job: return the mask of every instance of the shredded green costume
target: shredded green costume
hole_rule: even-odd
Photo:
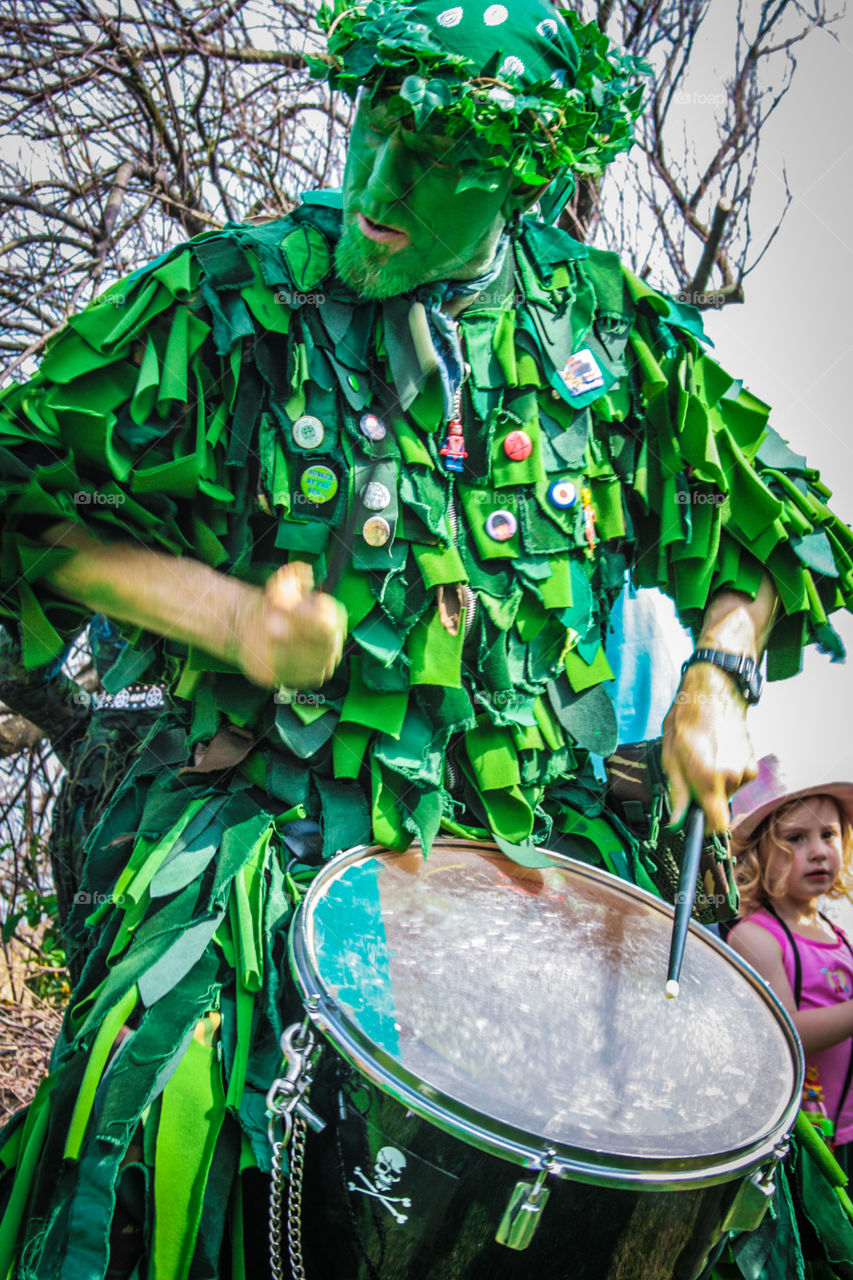
[[[203,654],[138,633],[105,683],[169,677],[177,709],[162,718],[88,843],[85,888],[99,906],[80,908],[71,926],[98,939],[71,1004],[48,1076],[31,1107],[6,1130],[0,1158],[7,1171],[7,1210],[0,1229],[0,1275],[71,1280],[129,1273],[158,1277],[216,1276],[224,1247],[241,1275],[239,1169],[270,1166],[264,1095],[279,1065],[286,927],[303,882],[322,857],[370,838],[398,850],[417,837],[428,847],[440,831],[488,829],[521,858],[531,842],[563,848],[650,886],[638,849],[605,813],[588,757],[615,745],[602,637],[627,565],[639,584],[663,586],[693,623],[718,588],[754,592],[766,567],[786,609],[771,638],[770,674],[794,672],[804,640],[839,649],[826,612],[853,601],[853,536],[825,505],[827,489],[767,425],[767,408],[721,370],[703,348],[697,314],[657,294],[603,254],[528,218],[515,228],[504,285],[464,311],[459,324],[471,374],[464,391],[466,470],[450,476],[438,454],[445,434],[438,378],[422,378],[406,335],[409,301],[363,303],[335,278],[330,257],[341,219],[334,195],[311,195],[287,220],[202,236],[135,274],[66,326],[33,381],[4,394],[0,449],[6,515],[2,536],[3,612],[17,620],[27,665],[49,662],[81,624],[81,611],[39,581],[61,555],[35,541],[45,523],[82,517],[102,539],[135,539],[258,583],[291,557],[313,562],[317,582],[368,475],[388,487],[391,540],[369,547],[355,524],[353,553],[336,592],[348,611],[350,640],[342,668],[317,696],[284,703]],[[452,635],[436,609],[437,590],[468,582],[478,597],[472,625]],[[573,397],[560,374],[574,350],[592,352],[605,385]],[[596,519],[594,552],[582,503],[560,511],[547,496],[555,479],[590,489]],[[304,470],[320,464],[335,473],[338,493],[319,505],[305,497]],[[323,423],[323,441],[307,452],[294,443],[293,423],[307,413]],[[495,508],[515,512],[519,529],[507,542],[490,539],[485,522]],[[366,410],[388,420],[385,438],[371,443],[358,426]],[[512,462],[502,446],[514,429],[530,436],[530,455]],[[108,1236],[116,1205],[129,1253]],[[195,768],[192,749],[214,742]],[[113,1054],[119,1028],[132,1030]]]

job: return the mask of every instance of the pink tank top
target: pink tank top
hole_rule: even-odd
[[[800,958],[802,978],[799,1007],[803,1009],[830,1006],[853,998],[853,958],[841,931],[835,926],[838,937],[835,942],[820,942],[804,938],[792,931]],[[850,1060],[851,1044],[848,1039],[828,1049],[806,1057],[807,1065],[816,1067],[824,1093],[824,1101],[828,1115],[835,1121],[835,1141],[839,1144],[853,1140],[853,1083],[849,1090],[840,1116],[835,1119]],[[766,929],[778,942],[782,950],[785,970],[793,992],[795,988],[795,960],[790,942],[781,923],[763,907],[745,919]]]

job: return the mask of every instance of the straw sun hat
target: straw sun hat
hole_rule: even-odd
[[[731,798],[732,815],[731,826],[732,838],[745,843],[763,820],[784,803],[816,795],[825,795],[835,799],[853,827],[853,782],[827,781],[824,773],[818,781],[812,768],[802,767],[788,771],[776,755],[770,754],[760,759],[756,778],[739,789]]]

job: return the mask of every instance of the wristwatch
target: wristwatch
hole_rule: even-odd
[[[732,676],[747,705],[754,705],[758,703],[762,691],[764,680],[759,670],[759,663],[754,659],[746,655],[713,649],[699,648],[682,664],[682,677],[688,668],[698,663],[709,663],[718,667]]]

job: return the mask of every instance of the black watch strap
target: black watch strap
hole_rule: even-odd
[[[744,697],[748,705],[755,705],[759,700],[763,686],[763,678],[759,670],[759,663],[751,657],[720,650],[705,648],[699,648],[682,664],[682,676],[689,667],[698,663],[709,663],[718,667],[732,676],[739,690]]]

